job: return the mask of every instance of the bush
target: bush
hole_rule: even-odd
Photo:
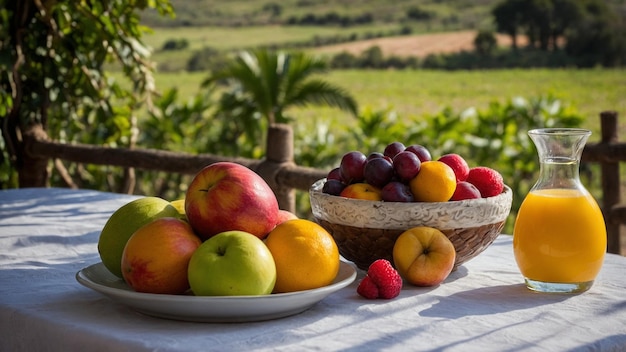
[[[345,51],[333,56],[330,62],[330,67],[334,69],[346,69],[351,68],[356,66],[356,62],[357,60],[356,56],[348,52]]]
[[[188,48],[189,46],[189,42],[187,39],[183,38],[181,39],[170,39],[165,42],[162,47],[162,51],[166,51],[183,50]]]
[[[329,12],[322,15],[318,15],[311,13],[306,13],[300,17],[294,16],[289,17],[285,22],[286,25],[306,25],[329,26],[337,26],[348,27],[354,25],[360,25],[372,23],[375,17],[370,13],[365,13],[353,16],[341,15],[335,12]]]
[[[482,30],[478,32],[478,33],[474,40],[474,45],[476,52],[480,55],[488,55],[492,53],[495,49],[497,45],[497,41],[495,35],[492,31]]]
[[[205,71],[215,69],[220,67],[226,63],[227,59],[226,55],[213,48],[208,47],[201,50],[195,52],[187,62],[187,70],[192,72],[195,71]]]
[[[435,17],[434,13],[429,11],[423,10],[417,6],[412,6],[412,7],[408,9],[406,15],[408,19],[419,21],[431,20]]]

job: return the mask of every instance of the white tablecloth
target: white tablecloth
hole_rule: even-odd
[[[392,300],[366,300],[357,295],[356,286],[363,275],[361,271],[353,284],[331,295],[301,314],[273,321],[224,324],[171,321],[142,315],[77,283],[74,276],[78,270],[100,261],[96,245],[100,230],[111,213],[135,197],[85,190],[45,189],[0,190],[0,351],[189,351],[290,350],[353,351],[372,350],[425,351],[435,350],[458,351],[626,351],[626,258],[609,254],[595,284],[590,291],[579,295],[550,295],[533,293],[525,288],[513,258],[511,236],[501,235],[491,247],[455,272],[440,286],[429,288],[405,286],[399,297]]]

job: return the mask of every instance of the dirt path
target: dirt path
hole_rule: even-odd
[[[379,46],[385,55],[409,56],[424,57],[433,53],[447,53],[463,51],[464,50],[469,51],[474,49],[473,41],[477,33],[476,31],[461,31],[457,32],[442,33],[380,38],[347,43],[328,46],[317,49],[316,52],[334,54],[345,51],[357,56],[362,52],[374,46]],[[497,36],[498,44],[502,46],[510,46],[511,42],[510,37],[498,34]],[[524,45],[522,38],[518,38],[518,45]]]

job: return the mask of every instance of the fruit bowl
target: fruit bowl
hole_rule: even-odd
[[[444,202],[390,202],[363,200],[330,195],[322,192],[326,178],[314,182],[309,191],[313,216],[318,223],[331,233],[336,242],[343,257],[353,262],[362,270],[366,270],[375,259],[386,259],[392,262],[392,251],[396,238],[407,229],[418,226],[434,227],[443,232],[452,242],[456,250],[456,258],[453,270],[482,252],[492,243],[501,232],[511,209],[512,199],[512,191],[507,185],[501,194],[493,197]]]

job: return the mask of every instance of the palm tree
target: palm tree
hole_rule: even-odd
[[[293,106],[304,106],[310,104],[334,107],[347,111],[356,116],[358,111],[356,102],[348,92],[321,79],[310,78],[315,74],[320,74],[327,71],[326,63],[320,59],[305,54],[300,52],[296,53],[276,52],[268,50],[242,51],[234,61],[215,71],[211,75],[203,84],[205,86],[222,82],[229,83],[233,89],[222,97],[222,103],[229,102],[228,109],[232,111],[236,104],[239,111],[238,116],[244,118],[252,118],[250,114],[258,113],[271,125],[275,123],[288,123],[291,119],[283,114],[286,109]]]

